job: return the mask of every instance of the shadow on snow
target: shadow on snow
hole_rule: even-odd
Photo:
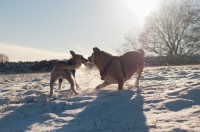
[[[183,109],[192,107],[194,105],[200,105],[200,89],[191,89],[193,90],[189,90],[186,94],[182,94],[178,96],[179,98],[177,100],[168,102],[167,104],[166,102],[166,106],[169,110],[174,111],[178,111]]]
[[[73,120],[72,120],[67,124],[62,127],[63,128],[56,130],[59,131],[67,131],[67,130],[71,132],[87,132],[110,131],[115,132],[120,131],[118,132],[125,131],[144,131],[142,132],[148,131],[148,128],[145,123],[146,119],[143,113],[143,96],[140,95],[141,91],[139,90],[136,92],[129,90],[116,91],[112,92],[104,90],[100,90],[97,97],[93,102],[88,103],[85,107],[83,111],[76,115]]]
[[[113,131],[117,132],[126,131],[148,131],[148,126],[145,125],[146,119],[143,113],[143,107],[144,101],[140,89],[135,92],[131,90],[124,90],[111,92],[106,90],[99,91],[96,100],[93,95],[80,96],[74,97],[66,101],[66,98],[61,99],[43,103],[43,104],[36,103],[24,104],[19,104],[11,105],[3,110],[8,113],[0,119],[0,131],[16,131],[14,132],[36,129],[35,124],[38,128],[39,132],[40,127],[53,126],[54,130],[49,129],[49,131],[60,132],[60,131],[81,132],[88,131],[86,132],[103,131]],[[70,110],[74,111],[78,110],[76,114],[65,113]],[[72,118],[69,120],[65,120],[65,118]],[[51,125],[53,121],[56,126]],[[60,126],[57,124],[61,124]],[[49,128],[45,128],[46,130]]]

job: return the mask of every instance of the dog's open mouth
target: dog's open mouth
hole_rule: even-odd
[[[82,63],[82,64],[86,65],[88,62],[89,61]]]

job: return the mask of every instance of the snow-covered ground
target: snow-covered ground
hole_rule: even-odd
[[[127,132],[148,132],[173,131],[177,132],[181,131],[183,132],[190,131],[200,132],[200,65],[194,65],[192,66],[180,66],[158,67],[145,67],[144,71],[142,75],[139,88],[134,87],[135,77],[133,76],[130,80],[125,83],[124,90],[120,91],[117,91],[117,85],[111,85],[99,91],[94,91],[95,86],[102,82],[102,81],[97,70],[79,69],[76,73],[76,77],[77,81],[81,87],[82,94],[75,96],[71,93],[68,82],[65,79],[63,85],[63,90],[57,90],[58,84],[55,85],[54,99],[49,98],[49,83],[50,73],[32,74],[22,74],[0,75],[0,132],[22,132],[26,131],[37,132]]]

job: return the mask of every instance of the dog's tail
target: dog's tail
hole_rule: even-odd
[[[136,50],[139,52],[140,52],[140,53],[143,57],[145,54],[143,50],[141,49]]]

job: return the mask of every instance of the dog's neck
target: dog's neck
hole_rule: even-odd
[[[108,58],[112,57],[112,55],[106,52],[102,51],[100,52],[104,52],[99,55],[101,56],[98,56],[95,60],[94,58],[94,62],[97,66],[97,62],[100,60],[101,60],[102,57],[105,57],[106,54],[106,58],[110,59]],[[104,59],[105,61],[105,58]]]
[[[100,51],[104,53],[99,54],[101,55],[97,57],[94,61],[94,62],[97,66],[99,70],[100,74],[102,80],[104,80],[104,77],[107,73],[109,69],[111,64],[115,61],[117,57],[113,56],[112,55],[102,51]],[[105,65],[98,65],[98,63],[104,64]],[[102,62],[103,60],[103,63]]]
[[[77,63],[76,63],[74,58],[72,58],[67,61],[74,65],[77,65]]]
[[[97,59],[94,60],[95,65],[99,60],[101,58],[102,58],[101,54]]]

